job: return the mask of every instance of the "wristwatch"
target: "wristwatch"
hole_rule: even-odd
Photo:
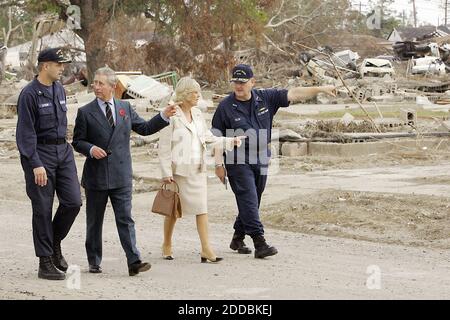
[[[215,165],[216,169],[218,167],[224,167],[224,165],[222,164],[217,164]]]

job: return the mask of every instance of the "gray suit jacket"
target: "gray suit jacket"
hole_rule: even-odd
[[[85,162],[82,177],[81,184],[84,188],[96,190],[106,190],[120,188],[132,185],[132,163],[130,151],[130,132],[132,130],[141,135],[150,135],[155,133],[169,124],[158,115],[147,121],[141,118],[128,103],[114,98],[116,117],[116,125],[114,129],[110,127],[105,116],[98,105],[96,98],[94,101],[78,109],[77,117],[75,123],[74,133],[72,145],[76,151],[84,154],[87,158]],[[98,160],[90,156],[90,148],[95,145],[103,149],[109,153],[108,157]]]

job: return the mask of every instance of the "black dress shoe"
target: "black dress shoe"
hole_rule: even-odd
[[[49,257],[40,257],[38,274],[38,278],[49,280],[64,280],[65,278],[65,273],[57,269],[53,263],[52,259],[49,255]]]
[[[148,271],[151,267],[151,264],[149,263],[139,261],[130,265],[129,266],[129,276],[134,276],[142,272]]]
[[[98,265],[89,265],[89,272],[92,273],[102,273],[102,268]]]

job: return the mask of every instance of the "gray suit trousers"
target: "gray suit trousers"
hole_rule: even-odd
[[[135,224],[131,216],[131,212],[132,186],[107,190],[97,190],[85,189],[86,199],[86,213],[87,225],[86,242],[85,244],[89,265],[100,265],[102,258],[102,229],[106,205],[109,197],[114,211],[116,224],[118,231],[121,244],[126,254],[128,265],[140,261],[140,254],[136,246],[136,239]]]

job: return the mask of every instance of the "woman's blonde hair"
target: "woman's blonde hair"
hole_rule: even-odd
[[[178,82],[176,86],[173,99],[175,102],[179,102],[184,100],[187,96],[188,94],[192,92],[196,92],[201,93],[201,88],[198,82],[192,78],[190,77],[182,77]]]

